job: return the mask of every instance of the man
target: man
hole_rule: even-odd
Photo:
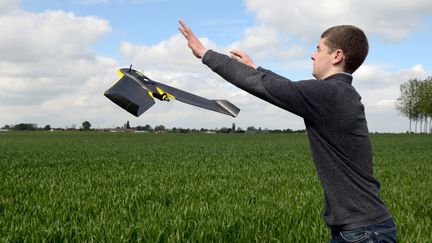
[[[396,227],[388,210],[380,198],[379,183],[373,176],[373,168],[371,146],[364,110],[361,98],[352,85],[352,74],[364,61],[368,52],[368,41],[362,30],[353,26],[335,26],[322,33],[316,52],[312,55],[314,80],[305,80],[294,82],[261,67],[257,67],[245,52],[236,50],[231,52],[231,57],[206,49],[188,26],[180,20],[180,30],[187,40],[193,54],[223,78],[240,88],[262,99],[303,118],[307,132],[315,166],[324,190],[325,202],[324,219],[332,232],[331,242],[396,242]]]

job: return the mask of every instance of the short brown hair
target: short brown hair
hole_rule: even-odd
[[[367,38],[363,31],[359,28],[351,25],[341,25],[339,26],[332,27],[323,32],[320,38],[326,38],[326,43],[329,48],[330,52],[340,49],[344,52],[345,58],[345,63],[344,72],[352,73],[359,68],[364,61],[368,53],[369,46]]]

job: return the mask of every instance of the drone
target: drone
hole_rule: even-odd
[[[228,115],[234,117],[239,113],[240,109],[228,101],[226,100],[211,100],[199,96],[152,80],[137,70],[132,69],[132,65],[128,68],[122,68],[117,71],[120,78],[112,87],[105,91],[104,95],[113,102],[136,117],[141,115],[156,103],[155,100],[168,102],[171,100],[177,100],[187,104]]]

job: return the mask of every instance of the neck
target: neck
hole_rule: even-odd
[[[323,75],[322,79],[324,79],[335,74],[340,73],[345,73],[344,69],[342,67],[338,66],[333,66],[333,68],[332,68],[324,75]]]

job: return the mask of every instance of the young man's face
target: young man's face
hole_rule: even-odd
[[[325,43],[325,38],[322,38],[317,46],[317,48],[316,52],[312,54],[311,58],[313,61],[313,69],[312,74],[315,78],[319,79],[323,79],[327,77],[332,68],[333,61],[333,57],[332,53],[329,53],[329,48]]]

